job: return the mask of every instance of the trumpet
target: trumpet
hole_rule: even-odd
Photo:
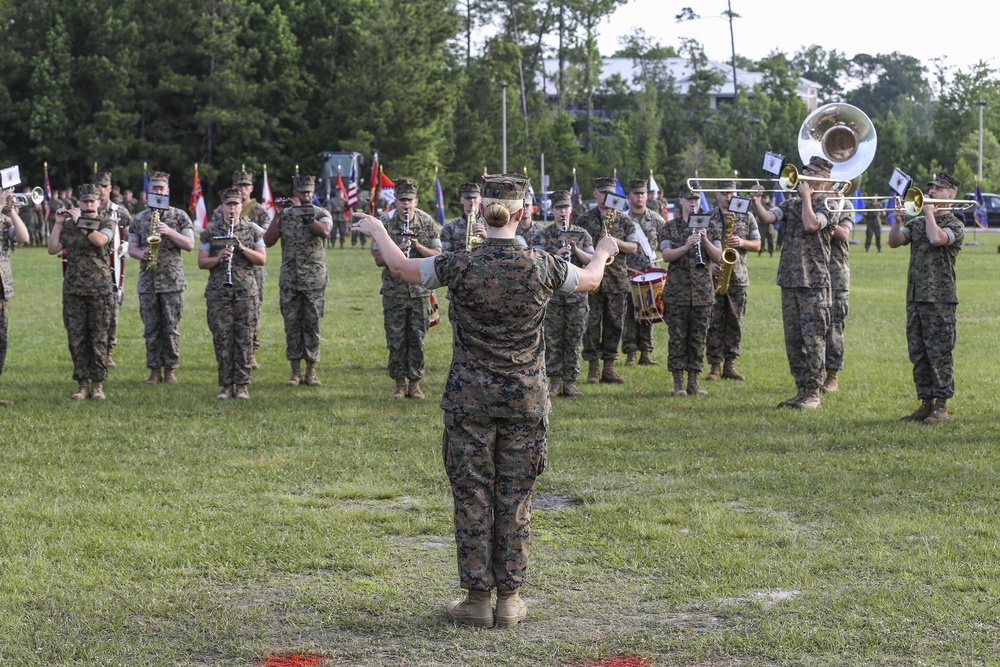
[[[44,192],[41,187],[35,187],[28,193],[13,193],[14,205],[17,208],[21,208],[30,204],[36,206],[40,205],[44,200]]]
[[[158,265],[158,249],[162,239],[160,235],[155,230],[160,221],[160,209],[153,209],[151,216],[151,233],[146,240],[149,248],[148,251],[147,270],[151,272],[155,271]]]

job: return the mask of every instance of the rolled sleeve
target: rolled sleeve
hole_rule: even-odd
[[[419,266],[420,272],[421,284],[424,288],[432,290],[443,286],[436,273],[435,264],[436,257],[428,257],[421,260]]]
[[[566,278],[563,283],[558,289],[557,292],[565,294],[571,294],[575,292],[580,282],[580,272],[579,268],[571,264],[567,264],[567,273]]]

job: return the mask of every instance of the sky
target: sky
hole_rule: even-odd
[[[810,19],[812,4],[765,2],[761,0],[731,0],[732,11],[740,16],[733,21],[736,54],[758,61],[776,49],[790,56],[802,47],[817,44],[825,50],[843,52],[849,60],[859,53],[886,54],[897,52],[917,58],[933,71],[931,59],[944,56],[946,65],[964,72],[981,60],[995,68],[1000,68],[995,22],[1000,12],[986,1],[954,0],[941,6],[921,3],[922,13],[915,12],[911,5],[875,0],[840,0],[826,4],[828,19],[824,24]],[[618,38],[641,27],[663,45],[679,47],[682,36],[692,38],[701,43],[710,59],[727,62],[731,57],[729,22],[722,14],[727,10],[727,0],[630,0],[599,26],[599,46],[601,54],[608,57],[619,48]],[[677,24],[674,17],[685,7],[691,7],[702,19]],[[934,30],[935,21],[948,27]]]

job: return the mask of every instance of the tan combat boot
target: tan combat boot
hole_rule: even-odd
[[[552,398],[559,396],[561,394],[563,387],[562,379],[559,377],[549,377],[549,396]]]
[[[307,361],[304,381],[307,386],[320,386],[321,382],[318,378],[315,367],[315,363]]]
[[[673,395],[676,396],[686,396],[687,392],[684,385],[684,371],[673,371],[674,386]]]
[[[250,366],[252,370],[259,370],[261,367],[256,357],[256,350],[252,353]]]
[[[219,400],[225,400],[233,398],[233,389],[231,385],[226,385],[228,386],[224,386],[216,398]]]
[[[706,379],[710,381],[719,380],[722,375],[722,368],[721,364],[717,363],[713,363],[711,366],[710,371],[706,377]]]
[[[93,382],[91,387],[90,398],[94,400],[102,401],[106,399],[106,397],[103,391],[102,382]]]
[[[518,589],[507,591],[497,590],[496,619],[496,627],[501,628],[513,627],[525,619],[527,615],[526,605],[520,597]]]
[[[648,365],[646,366],[658,365],[658,362],[653,359],[650,351],[641,351],[639,357],[638,365],[643,365]]]
[[[600,360],[591,360],[589,363],[589,369],[587,379],[587,384],[596,384],[600,382]]]
[[[286,382],[286,386],[298,386],[302,381],[301,365],[300,360],[290,360],[291,372],[290,378]]]
[[[0,406],[12,406],[14,405],[14,401],[10,400],[0,399]]]
[[[164,383],[173,385],[179,383],[176,375],[175,369],[169,368],[165,368],[164,373],[163,381]]]
[[[821,391],[827,393],[833,393],[839,391],[838,376],[838,370],[832,369],[827,369],[825,379]]]
[[[933,401],[933,405],[931,413],[923,420],[923,424],[935,424],[942,423],[948,420],[949,418],[946,405],[947,399],[943,398],[935,398]]]
[[[929,416],[933,409],[933,398],[923,398],[922,400],[921,406],[911,413],[900,418],[902,421],[919,421],[921,422]]]
[[[625,364],[626,367],[632,367],[636,366],[638,362],[636,352],[627,352],[627,358]]]
[[[693,396],[707,396],[708,392],[701,387],[699,383],[699,372],[688,371],[688,382],[686,390],[687,394]]]
[[[250,397],[247,385],[237,385],[236,390],[234,394],[234,398],[239,399],[248,400]]]
[[[106,361],[106,367],[111,368],[116,367],[116,364],[112,356],[112,354],[110,350],[109,349]]]
[[[722,375],[723,378],[739,381],[745,380],[745,377],[736,370],[734,364],[735,359],[726,359],[723,366]]]
[[[494,626],[494,616],[491,604],[491,591],[469,590],[465,599],[452,601],[447,607],[448,614],[455,622],[490,628]]]
[[[562,391],[562,395],[569,398],[576,398],[583,397],[584,393],[580,391],[576,388],[575,384],[573,382],[564,384]]]
[[[803,390],[798,390],[797,394],[793,397],[784,401],[780,402],[776,407],[795,407],[805,398],[806,394]]]
[[[401,399],[406,398],[407,393],[406,380],[404,377],[399,379],[395,380],[396,384],[395,389],[392,395],[393,399]]]
[[[615,361],[611,359],[605,359],[603,366],[603,370],[600,381],[606,383],[610,383],[621,384],[625,382],[625,379],[616,373],[614,369],[614,365]]]
[[[153,368],[151,370],[149,378],[144,382],[148,385],[152,385],[160,383],[163,379],[161,373],[161,368]]]
[[[423,400],[425,396],[421,389],[419,380],[410,380],[407,395],[410,398],[418,400]]]
[[[815,389],[807,392],[803,392],[803,398],[798,402],[791,406],[798,409],[818,409],[821,405],[821,401],[819,389]]]
[[[71,395],[71,400],[84,400],[88,398],[90,393],[88,380],[80,380],[78,384],[78,388],[77,392]]]

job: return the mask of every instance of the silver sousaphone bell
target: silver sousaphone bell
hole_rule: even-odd
[[[834,164],[829,179],[821,179],[809,177],[800,177],[794,167],[789,164],[782,173],[781,184],[787,189],[793,189],[798,179],[834,181],[844,186],[837,188],[842,194],[853,191],[857,186],[856,180],[867,170],[874,158],[877,145],[877,136],[874,126],[868,116],[858,108],[846,103],[832,103],[821,106],[809,114],[800,127],[798,141],[799,156],[803,164],[807,164],[812,156],[820,155]]]

